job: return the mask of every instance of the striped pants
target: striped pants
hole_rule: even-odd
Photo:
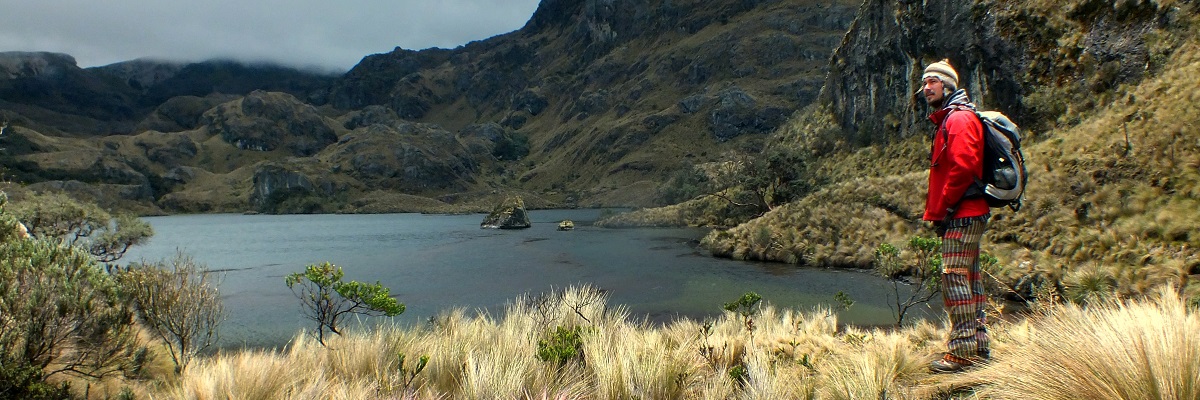
[[[945,308],[948,312],[951,328],[947,345],[948,350],[944,358],[949,361],[965,364],[990,356],[985,309],[987,299],[982,283],[979,261],[980,242],[989,216],[951,220],[942,238],[942,291]]]

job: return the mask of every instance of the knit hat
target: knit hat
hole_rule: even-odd
[[[946,84],[957,89],[958,74],[949,63],[949,59],[943,59],[943,60],[933,63],[926,67],[922,79],[923,80],[929,77],[936,77]]]

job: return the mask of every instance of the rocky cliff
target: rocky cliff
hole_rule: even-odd
[[[1043,128],[1065,110],[1048,107],[1041,96],[1053,89],[1067,89],[1051,102],[1078,102],[1084,109],[1097,106],[1087,98],[1120,85],[1138,82],[1151,67],[1154,50],[1147,46],[1146,35],[1177,21],[1178,8],[1149,2],[1083,2],[1064,6],[1062,19],[1051,18],[1061,10],[1042,9],[1040,5],[1026,5],[1005,1],[887,1],[869,0],[863,3],[858,16],[829,61],[829,72],[821,93],[821,103],[828,106],[852,143],[878,143],[889,137],[909,137],[928,130],[924,115],[928,113],[923,98],[915,97],[924,65],[948,57],[959,73],[960,87],[966,88],[980,108],[1005,112],[1021,126]]]

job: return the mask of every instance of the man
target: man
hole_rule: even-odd
[[[982,175],[983,141],[983,127],[965,90],[958,88],[958,75],[946,59],[929,65],[924,71],[922,92],[928,104],[936,110],[928,117],[937,127],[933,136],[927,201],[923,219],[932,222],[942,240],[942,289],[944,304],[952,325],[947,344],[947,351],[942,358],[933,362],[930,367],[933,372],[957,372],[989,358],[989,350],[984,307],[986,302],[978,264],[980,241],[990,215],[989,205],[982,197],[964,198],[964,194]]]

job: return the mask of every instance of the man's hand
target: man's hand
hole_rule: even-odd
[[[922,221],[921,225],[923,228],[931,230],[936,233],[938,237],[944,236],[948,224],[942,221]]]

